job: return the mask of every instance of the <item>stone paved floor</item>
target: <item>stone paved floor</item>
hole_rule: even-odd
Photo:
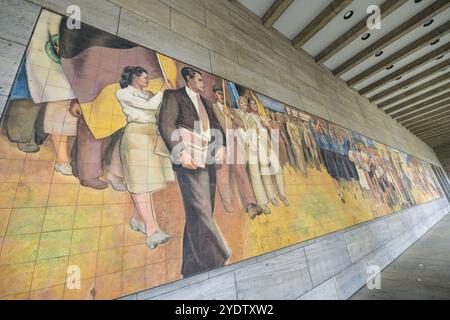
[[[408,299],[450,299],[450,214],[448,214],[412,246],[390,265],[386,269],[381,272],[381,290],[370,290],[365,286],[350,299],[358,300],[368,300],[379,299],[388,300],[397,299],[401,300]]]

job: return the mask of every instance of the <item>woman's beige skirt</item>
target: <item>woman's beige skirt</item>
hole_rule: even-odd
[[[125,129],[120,146],[120,154],[124,172],[125,180],[129,192],[138,194],[157,191],[165,188],[167,182],[175,181],[175,176],[172,167],[170,159],[156,155],[154,149],[157,138],[157,125],[153,123],[128,123]]]
[[[77,123],[78,119],[70,114],[69,110],[70,104],[70,100],[66,100],[64,101],[48,102],[46,108],[45,112],[44,125],[44,131],[49,134],[71,136],[76,136],[77,132]]]

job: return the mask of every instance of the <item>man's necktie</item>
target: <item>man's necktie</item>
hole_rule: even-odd
[[[209,130],[209,120],[208,115],[206,111],[206,109],[201,99],[200,95],[197,95],[197,98],[199,117],[201,124],[202,132],[205,132]]]

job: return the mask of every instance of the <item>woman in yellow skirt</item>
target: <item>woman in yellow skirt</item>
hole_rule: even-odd
[[[170,240],[170,236],[161,231],[156,220],[153,204],[152,194],[165,188],[167,182],[176,180],[171,166],[170,159],[153,153],[157,138],[157,115],[163,96],[163,92],[171,86],[165,83],[160,92],[154,95],[143,90],[148,86],[149,79],[147,71],[138,65],[124,68],[120,82],[121,90],[117,91],[116,96],[127,119],[127,124],[120,145],[120,156],[123,167],[126,185],[133,201],[133,211],[130,223],[132,229],[146,234],[146,245],[152,249]]]

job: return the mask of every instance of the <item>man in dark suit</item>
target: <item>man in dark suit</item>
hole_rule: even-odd
[[[213,217],[214,204],[216,185],[216,165],[209,160],[204,166],[197,163],[195,158],[187,150],[178,148],[180,141],[172,138],[172,134],[178,129],[183,128],[193,131],[205,137],[211,137],[211,129],[222,134],[222,140],[209,139],[209,147],[214,160],[219,163],[224,162],[225,135],[213,110],[211,102],[200,95],[204,90],[204,82],[200,72],[190,67],[185,67],[180,71],[186,83],[185,87],[175,90],[169,90],[165,91],[159,115],[158,125],[160,134],[172,155],[173,168],[177,175],[178,181],[184,204],[186,219],[183,238],[183,257],[181,274],[185,277],[223,266],[231,255],[230,251]],[[217,146],[218,141],[221,145]]]

